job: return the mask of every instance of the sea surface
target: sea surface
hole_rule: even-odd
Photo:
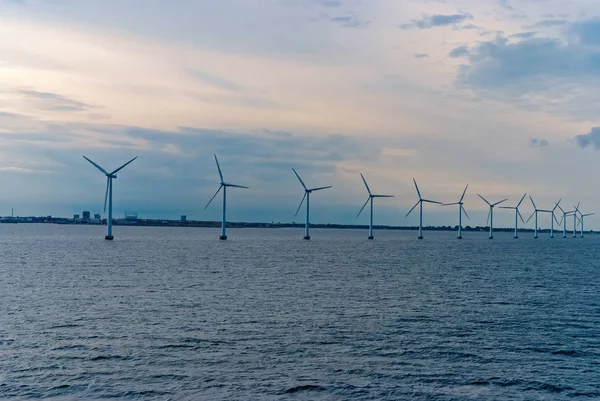
[[[600,236],[549,240],[547,233],[534,240],[530,232],[513,241],[511,233],[498,233],[492,242],[485,233],[464,233],[464,241],[457,241],[453,232],[425,232],[425,240],[419,242],[414,231],[375,231],[376,239],[368,242],[366,230],[312,230],[312,241],[302,241],[303,229],[231,229],[228,241],[218,241],[219,229],[115,227],[115,241],[104,241],[104,227],[14,224],[0,224],[0,398],[18,399],[279,400],[541,400],[600,399]]]

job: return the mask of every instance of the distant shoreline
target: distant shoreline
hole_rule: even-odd
[[[207,221],[156,219],[113,219],[113,225],[118,226],[161,227],[185,227],[208,228],[218,228],[222,225],[220,221]],[[106,218],[101,221],[97,220],[90,220],[49,217],[5,217],[0,219],[0,223],[9,224],[30,224],[34,223],[43,224],[86,225],[106,225]],[[227,228],[303,228],[305,223],[293,223],[227,222]],[[311,224],[311,228],[338,229],[346,229],[367,230],[369,225],[325,224]],[[375,225],[373,229],[380,230],[403,231],[417,231],[419,226],[397,226]],[[424,226],[422,230],[431,231],[456,231],[458,226]],[[490,227],[480,226],[467,226],[462,227],[464,232],[488,232]],[[514,228],[498,228],[494,227],[494,232],[514,232]],[[519,232],[534,232],[533,228],[519,228]],[[554,229],[555,235],[562,234],[562,226]],[[543,229],[538,229],[538,233],[550,233],[550,229],[545,228]],[[592,230],[585,230],[584,233],[591,234],[597,234]],[[573,233],[568,228],[567,233]]]

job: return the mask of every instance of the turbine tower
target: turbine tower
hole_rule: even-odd
[[[573,211],[565,212],[560,205],[559,206],[557,202],[557,205],[556,205],[561,211],[562,212],[562,216],[561,223],[559,223],[559,226],[562,222],[563,228],[563,234],[562,238],[566,238],[567,236],[567,216],[575,212]]]
[[[486,225],[489,221],[490,227],[489,239],[493,239],[493,213],[494,207],[508,200],[508,198],[502,200],[492,204],[485,199],[484,197],[479,194],[477,194],[489,207],[489,211],[488,216],[486,221]]]
[[[358,218],[362,212],[370,201],[370,214],[369,233],[368,240],[374,240],[373,231],[373,204],[374,198],[391,198],[395,196],[391,195],[382,195],[372,194],[370,189],[364,177],[361,172],[361,177],[368,192],[369,197],[357,215]]]
[[[584,214],[579,211],[580,215],[579,219],[581,227],[580,236],[582,239],[584,236],[584,217],[591,216],[595,214],[596,213],[592,213]]]
[[[85,156],[83,157],[100,171],[107,176],[107,183],[105,195],[104,209],[104,213],[106,213],[107,205],[108,202],[107,230],[107,233],[104,240],[113,240],[114,238],[112,231],[112,200],[113,186],[112,181],[117,178],[117,172],[118,172],[138,158],[137,156],[132,159],[120,167],[110,173],[94,162]]]
[[[538,237],[538,213],[541,212],[548,213],[552,213],[553,215],[553,211],[549,210],[537,209],[537,208],[531,196],[529,196],[531,202],[534,208],[534,211],[531,216],[527,219],[526,223],[530,221],[530,220],[535,214],[535,223],[534,238],[537,239]]]
[[[415,179],[413,177],[413,181],[419,198],[418,202],[414,205],[406,215],[405,218],[408,217],[417,206],[420,206],[419,225],[419,234],[418,239],[423,239],[423,230],[422,226],[423,210],[423,203],[430,203],[437,204],[441,205],[443,203],[435,201],[421,198],[421,194]]]
[[[447,206],[458,205],[459,217],[458,228],[458,232],[457,239],[462,239],[462,213],[464,212],[465,216],[469,219],[470,219],[464,207],[463,199],[464,199],[466,192],[468,188],[468,184],[467,184],[459,201],[455,203],[443,204],[441,205],[443,206]]]
[[[297,210],[295,215],[297,215],[305,199],[306,199],[306,216],[305,233],[304,240],[310,240],[310,193],[330,188],[333,186],[327,186],[308,189],[294,168],[291,168],[300,182],[305,192],[301,202]]]
[[[581,213],[579,211],[580,201],[577,206],[575,208],[573,212],[573,238],[575,238],[577,237],[576,228],[578,217],[577,218],[577,213]]]
[[[223,190],[222,220],[220,240],[227,240],[226,229],[226,196],[228,187],[248,189],[248,187],[244,186],[227,183],[224,181],[222,173],[216,154],[214,156],[220,178],[220,186],[216,192],[207,204],[204,209],[205,211],[221,190]]]
[[[520,201],[518,203],[515,207],[499,207],[502,209],[510,209],[515,210],[515,227],[514,238],[518,240],[518,219],[520,218],[523,223],[525,223],[519,209],[520,206],[527,194],[524,194]]]

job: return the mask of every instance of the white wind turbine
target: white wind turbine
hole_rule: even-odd
[[[558,220],[555,215],[555,212],[559,205],[562,200],[561,198],[555,205],[553,209],[550,212],[552,217],[551,222],[551,233],[550,238],[554,238],[554,221],[555,221],[560,225],[559,221]]]
[[[305,191],[304,195],[295,215],[297,215],[305,199],[306,199],[306,216],[305,233],[304,240],[310,240],[310,194],[313,192],[327,189],[333,186],[327,186],[308,189],[294,168],[291,168],[297,177]]]
[[[105,195],[104,209],[104,213],[106,213],[107,205],[108,202],[107,230],[107,233],[105,237],[106,240],[113,240],[114,238],[112,231],[112,194],[113,190],[112,186],[112,181],[117,178],[117,172],[118,172],[138,158],[137,156],[132,159],[120,167],[110,173],[94,162],[85,156],[82,156],[100,171],[107,176],[107,185]]]
[[[216,154],[214,156],[218,170],[220,178],[220,184],[219,188],[207,204],[204,209],[206,210],[211,203],[222,189],[223,191],[222,221],[220,240],[227,240],[226,229],[226,195],[228,187],[248,189],[248,187],[224,182],[223,176],[220,167]]]
[[[465,216],[469,219],[470,219],[464,207],[463,199],[464,199],[466,192],[468,188],[468,184],[467,184],[459,201],[455,203],[442,204],[442,206],[447,206],[458,205],[459,216],[458,227],[458,234],[457,238],[462,240],[462,213],[464,212]]]
[[[534,238],[537,239],[538,237],[538,214],[539,212],[555,214],[553,212],[554,208],[551,212],[551,210],[537,209],[537,207],[534,202],[531,196],[529,196],[529,197],[534,209],[534,211],[531,216],[527,219],[526,223],[530,221],[530,220],[535,214],[535,219]]]
[[[423,210],[423,203],[430,203],[437,204],[441,205],[443,203],[437,201],[422,199],[421,194],[415,179],[413,177],[413,181],[419,198],[418,202],[414,205],[406,215],[405,218],[409,216],[414,209],[418,206],[420,206],[419,223],[419,234],[418,239],[423,239],[423,230],[422,226]]]
[[[361,177],[368,192],[369,197],[357,215],[358,218],[362,212],[370,201],[370,216],[369,231],[369,235],[368,239],[370,240],[374,239],[373,232],[373,208],[374,198],[391,198],[395,196],[391,195],[382,195],[372,194],[370,189],[364,177],[361,172]]]
[[[576,238],[577,236],[576,227],[578,218],[577,213],[580,213],[579,209],[580,203],[580,201],[573,212],[573,238]]]
[[[579,211],[580,215],[579,219],[581,227],[580,236],[582,239],[584,236],[584,217],[591,216],[595,214],[596,213],[592,213],[584,214]]]
[[[515,207],[499,207],[502,209],[510,209],[515,210],[515,227],[514,238],[518,240],[518,219],[520,218],[523,223],[525,223],[519,209],[520,206],[527,194],[524,194],[520,201],[518,203]]]
[[[567,212],[562,209],[562,208],[557,202],[556,206],[560,209],[562,213],[562,217],[561,222],[563,226],[563,234],[562,238],[566,238],[567,236],[567,216],[575,212],[574,210],[572,211]]]
[[[489,207],[489,211],[488,216],[486,221],[486,225],[488,222],[490,225],[489,239],[493,239],[493,213],[494,207],[508,200],[508,198],[506,198],[493,204],[487,201],[484,197],[479,194],[477,194]]]

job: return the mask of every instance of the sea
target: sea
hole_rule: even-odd
[[[104,227],[39,224],[0,224],[0,399],[98,400],[111,399],[138,400],[547,400],[600,399],[600,236],[561,239],[542,234],[536,241],[531,233],[523,233],[518,241],[509,233],[497,232],[494,240],[487,240],[487,233],[465,232],[462,242],[451,232],[424,232],[425,240],[417,241],[417,231],[375,231],[375,240],[369,242],[366,230],[314,229],[311,241],[303,241],[303,229],[229,229],[229,240],[220,242],[218,228],[114,227],[115,241],[104,241]]]

